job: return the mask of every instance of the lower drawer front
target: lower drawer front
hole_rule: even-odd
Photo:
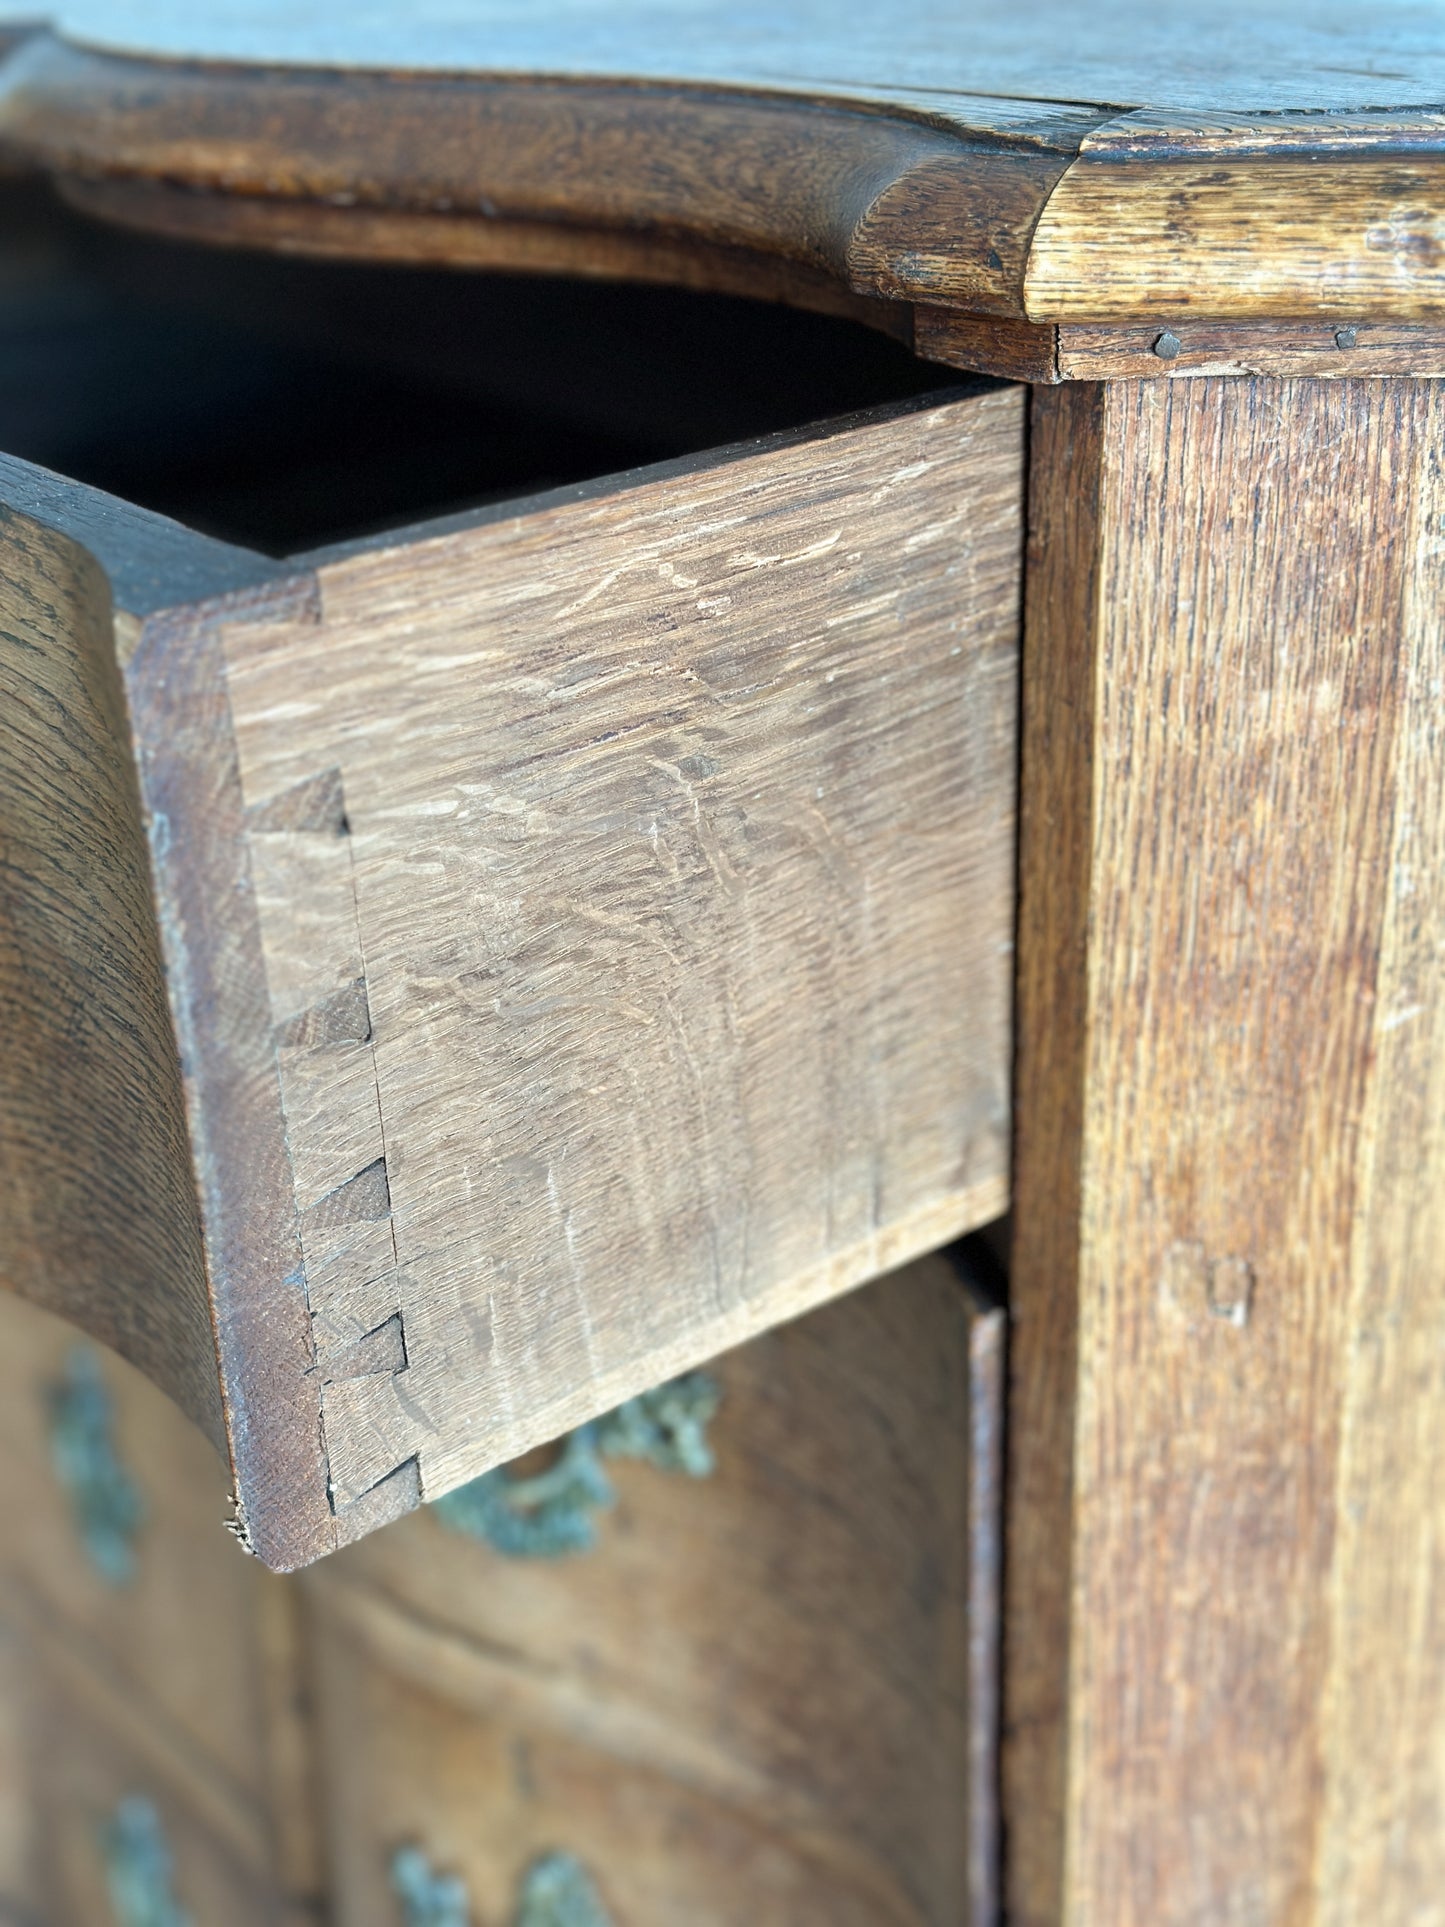
[[[404,1521],[307,1575],[338,1921],[356,1927],[400,1919],[389,1870],[397,1851],[417,1847],[435,1874],[461,1879],[482,1922],[510,1920],[538,1856],[566,1850],[588,1867],[617,1927],[949,1926],[991,1919],[996,1429],[1002,1315],[985,1311],[948,1262],[930,1259],[752,1343],[709,1367],[719,1398],[706,1434],[715,1469],[700,1478],[614,1457],[604,1467],[617,1497],[590,1518],[591,1547],[553,1558],[503,1552],[434,1516]]]
[[[194,1821],[201,1844],[177,1855],[200,1894],[213,1858],[248,1906],[275,1905],[286,1920],[310,1919],[314,1882],[304,1736],[298,1705],[297,1601],[285,1582],[243,1555],[225,1526],[229,1509],[226,1473],[211,1444],[139,1373],[37,1308],[0,1292],[0,1920],[52,1927],[132,1927],[89,1897],[98,1872],[98,1829],[132,1795]],[[195,1921],[272,1918],[271,1913],[206,1912],[195,1903]]]
[[[0,1591],[25,1586],[46,1618],[149,1703],[180,1740],[250,1789],[261,1792],[267,1775],[259,1618],[278,1582],[239,1554],[225,1526],[229,1505],[226,1471],[209,1442],[137,1372],[37,1308],[0,1292]]]
[[[278,1889],[269,1819],[258,1797],[230,1784],[170,1744],[141,1705],[33,1621],[9,1635],[19,1643],[20,1692],[12,1710],[24,1763],[23,1840],[18,1844],[16,1883],[30,1910],[15,1917],[45,1927],[252,1927],[291,1919]]]

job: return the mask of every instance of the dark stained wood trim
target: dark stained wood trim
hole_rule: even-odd
[[[322,252],[338,248],[337,208],[387,217],[392,242],[407,217],[426,221],[425,258],[476,259],[480,229],[489,264],[531,265],[538,227],[555,227],[563,267],[571,245],[584,272],[599,238],[703,250],[701,259],[757,257],[832,282],[844,293],[902,301],[937,290],[984,313],[1021,313],[1029,235],[1088,122],[1074,112],[1055,141],[975,103],[977,127],[963,102],[957,123],[899,106],[764,92],[623,82],[251,68],[148,61],[92,52],[40,35],[21,48],[0,72],[0,155],[79,183],[184,187],[198,196],[190,232],[227,240],[235,203],[285,208],[291,247],[312,218],[323,231]],[[359,221],[350,230],[360,242],[374,231]],[[455,235],[452,253],[438,256],[446,231]]]
[[[163,60],[101,53],[35,31],[20,37],[0,71],[0,161],[62,178],[71,197],[98,215],[190,238],[322,254],[656,279],[842,309],[900,332],[897,303],[1002,320],[1115,328],[1319,319],[1360,328],[1445,317],[1445,112],[1187,114],[939,95],[653,81],[273,67]],[[1076,376],[1113,378],[1109,346]]]
[[[914,350],[923,358],[988,375],[1047,386],[1066,381],[1149,380],[1248,374],[1332,378],[1371,376],[1437,377],[1445,374],[1445,324],[1372,320],[1344,325],[1325,319],[1270,321],[1181,319],[1164,316],[1143,325],[1037,323],[977,316],[944,307],[921,305],[912,309]]]
[[[329,259],[651,283],[747,297],[855,320],[912,345],[913,311],[906,302],[853,293],[829,273],[789,259],[629,230],[598,231],[542,221],[460,219],[451,214],[226,195],[153,181],[79,178],[61,174],[55,183],[63,199],[87,216],[169,239]]]

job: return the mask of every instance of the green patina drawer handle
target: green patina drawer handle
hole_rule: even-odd
[[[94,1352],[78,1347],[69,1354],[64,1378],[46,1390],[51,1458],[57,1476],[70,1501],[76,1525],[91,1562],[108,1584],[125,1585],[135,1572],[135,1538],[145,1513],[139,1490],[116,1454],[113,1433],[113,1401]]]
[[[561,1443],[556,1461],[540,1473],[518,1478],[500,1467],[433,1501],[433,1512],[449,1527],[482,1540],[501,1553],[518,1558],[556,1557],[592,1548],[598,1535],[594,1513],[612,1506],[617,1495],[603,1463],[606,1458],[634,1458],[697,1478],[708,1476],[715,1466],[706,1431],[720,1402],[720,1388],[708,1374],[693,1371],[626,1402],[608,1414],[569,1433]]]
[[[110,1903],[116,1927],[193,1927],[192,1916],[177,1905],[172,1892],[173,1862],[158,1814],[151,1801],[139,1795],[124,1798],[101,1831]]]
[[[513,1927],[612,1927],[612,1922],[586,1869],[573,1855],[554,1851],[535,1862],[524,1876]]]
[[[512,1927],[614,1927],[590,1876],[575,1855],[552,1851],[534,1862],[523,1876]],[[422,1849],[408,1845],[395,1852],[391,1868],[392,1884],[404,1908],[405,1927],[470,1927],[471,1920],[465,1887],[457,1876],[435,1872]]]

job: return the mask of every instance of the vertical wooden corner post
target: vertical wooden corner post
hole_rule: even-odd
[[[1004,1775],[1013,1927],[1356,1927],[1434,1918],[1445,1885],[1445,949],[1445,393],[1432,381],[1209,379],[1041,389],[1034,404],[1033,497],[1024,709],[1015,1284]]]

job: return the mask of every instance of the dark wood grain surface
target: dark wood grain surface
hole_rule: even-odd
[[[419,14],[82,6],[18,43],[0,72],[0,155],[53,175],[85,208],[121,222],[210,241],[325,254],[670,280],[822,305],[870,303],[879,322],[897,325],[883,304],[923,303],[980,315],[1125,326],[1186,316],[1214,321],[1336,317],[1344,324],[1434,319],[1445,307],[1445,40],[1438,19],[1413,7],[1229,9],[1198,35],[1177,34],[1159,8],[1034,5],[912,10],[894,22],[803,5],[744,17],[720,8],[441,8]]]

